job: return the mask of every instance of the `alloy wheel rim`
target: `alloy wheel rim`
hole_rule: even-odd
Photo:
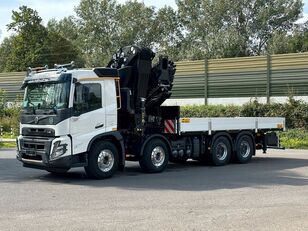
[[[250,147],[249,143],[246,141],[242,141],[240,145],[240,154],[243,158],[247,158],[249,155],[251,150]]]
[[[162,166],[164,162],[166,157],[165,157],[166,155],[164,149],[160,146],[155,147],[152,151],[151,156],[151,160],[152,162],[155,167],[160,167]]]
[[[228,154],[228,150],[227,146],[223,143],[221,142],[220,144],[219,142],[216,148],[216,157],[219,158],[217,159],[221,161],[225,160]]]
[[[98,156],[98,165],[99,169],[103,172],[109,172],[112,168],[114,164],[114,156],[111,150],[107,149],[103,150],[102,150]]]

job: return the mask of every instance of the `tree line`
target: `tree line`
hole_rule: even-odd
[[[174,60],[193,60],[207,58],[241,57],[268,54],[276,54],[302,52],[308,51],[308,24],[296,25],[297,20],[301,17],[303,9],[303,0],[176,0],[177,10],[167,6],[159,9],[146,5],[135,0],[130,0],[122,5],[115,0],[81,0],[79,4],[75,9],[76,16],[68,16],[59,21],[52,19],[44,26],[38,12],[26,6],[22,6],[17,10],[12,12],[12,22],[6,26],[8,30],[14,32],[11,36],[4,39],[0,46],[0,72],[7,71],[24,71],[30,66],[48,65],[52,67],[55,63],[65,63],[73,60],[81,67],[105,66],[118,48],[132,44],[150,47],[158,53],[168,55]]]

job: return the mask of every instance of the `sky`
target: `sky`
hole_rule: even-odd
[[[74,7],[77,6],[80,0],[0,0],[0,42],[7,36],[10,34],[7,32],[6,25],[11,22],[11,16],[12,10],[18,10],[19,6],[25,5],[33,9],[37,10],[40,17],[42,18],[45,25],[50,19],[54,18],[59,20],[66,16],[74,15]],[[158,8],[168,5],[176,8],[175,0],[139,0],[149,6],[154,6]],[[303,18],[299,20],[300,23],[308,21],[308,0],[302,0],[305,4]],[[123,3],[127,0],[117,0],[118,2]]]

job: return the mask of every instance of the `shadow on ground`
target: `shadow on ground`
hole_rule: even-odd
[[[23,168],[21,164],[13,158],[1,158],[0,154],[0,183],[26,183],[29,181],[34,181],[38,184],[46,183],[51,184],[66,184],[93,187],[114,187],[132,190],[170,190],[197,191],[223,189],[227,189],[248,187],[263,188],[272,185],[282,185],[301,186],[308,185],[308,171],[303,169],[299,171],[299,168],[308,167],[308,159],[263,156],[255,157],[251,163],[245,165],[231,164],[227,166],[221,167],[204,166],[197,162],[191,161],[186,164],[181,165],[177,164],[170,164],[165,172],[158,174],[148,174],[142,173],[137,163],[129,163],[124,172],[117,173],[113,178],[105,180],[92,180],[87,178],[82,169],[74,169],[67,173],[60,176],[55,176],[49,173],[39,170]]]

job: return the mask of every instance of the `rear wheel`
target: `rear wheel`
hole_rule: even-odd
[[[213,164],[217,166],[222,166],[228,164],[230,160],[231,154],[231,144],[228,138],[227,138],[223,136],[219,136],[214,142],[211,148],[211,159]]]
[[[103,142],[95,144],[91,149],[89,153],[88,162],[88,166],[85,167],[85,171],[90,178],[97,179],[102,179],[111,177],[116,171],[118,167],[119,163],[119,158],[118,151],[115,145],[112,143],[108,141],[103,141]]]
[[[139,161],[140,167],[141,167],[143,171],[150,173],[155,173],[162,172],[166,167],[168,163],[169,159],[169,153],[168,149],[166,145],[162,140],[158,139],[151,139],[146,145],[142,154]]]
[[[236,155],[235,157],[237,162],[243,164],[250,162],[252,158],[252,156],[255,150],[254,143],[251,137],[247,135],[243,135],[239,137],[236,143]]]

